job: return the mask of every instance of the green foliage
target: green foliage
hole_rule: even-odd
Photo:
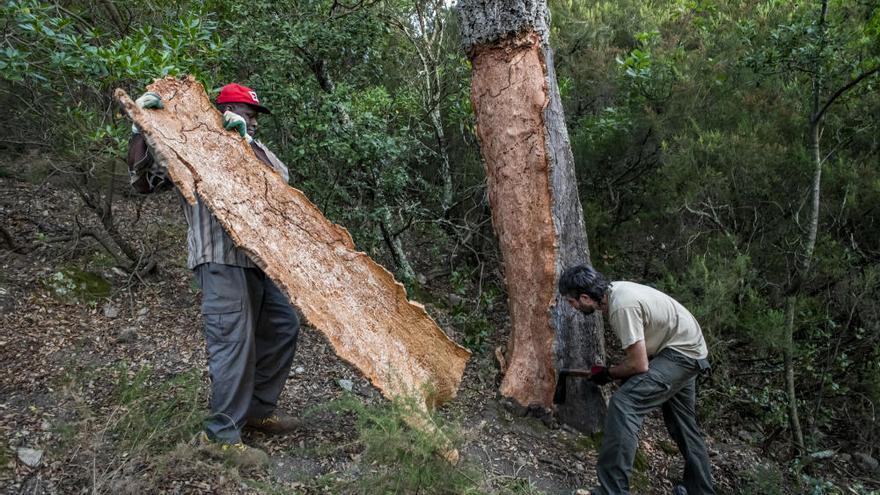
[[[388,18],[408,17],[409,3],[349,7],[330,0],[219,2],[212,6],[220,19],[218,29],[229,50],[221,63],[222,71],[256,88],[274,111],[272,117],[261,124],[260,135],[291,168],[292,185],[303,190],[329,218],[348,227],[360,249],[401,270],[403,260],[393,250],[393,244],[410,235],[435,239],[442,245],[446,233],[429,225],[429,220],[439,217],[440,187],[440,160],[433,131],[425,114],[425,75],[409,40],[387,22]],[[446,127],[471,136],[471,127],[462,123],[470,120],[467,78],[469,70],[455,42],[457,31],[443,37],[449,48],[438,62],[437,78],[445,87],[439,103]],[[449,21],[450,12],[443,10],[430,14]],[[447,131],[449,140],[459,139],[457,132]],[[277,15],[286,11],[296,15]]]
[[[73,360],[66,368],[59,388],[72,407],[73,416],[52,422],[52,430],[58,440],[57,447],[67,452],[72,458],[121,470],[129,468],[133,462],[142,472],[139,476],[148,483],[152,476],[161,476],[162,464],[172,461],[175,449],[186,447],[201,427],[201,422],[207,413],[203,406],[206,401],[201,370],[193,369],[174,376],[162,376],[149,367],[136,367],[126,361],[100,366],[94,363],[82,365]],[[103,483],[118,476],[117,472],[109,469],[94,482]]]
[[[666,2],[553,0],[551,34],[593,261],[613,278],[650,282],[674,296],[696,315],[709,343],[714,372],[700,393],[711,421],[748,419],[768,432],[786,427],[785,393],[779,355],[785,344],[785,302],[803,260],[813,169],[807,136],[816,87],[822,103],[880,61],[880,9],[870,1],[829,1],[826,22],[820,22],[820,2],[681,0]],[[30,147],[54,148],[38,179],[53,173],[79,192],[109,185],[127,145],[128,125],[110,97],[115,86],[136,94],[154,77],[192,73],[213,90],[233,80],[254,87],[274,113],[261,118],[260,136],[290,167],[293,186],[303,190],[328,217],[350,229],[359,247],[389,266],[402,266],[395,244],[425,272],[444,264],[456,267],[449,280],[450,291],[462,300],[447,307],[465,345],[480,352],[495,337],[489,309],[502,303],[500,280],[484,280],[498,256],[489,231],[483,171],[475,138],[469,83],[470,64],[458,45],[456,14],[441,7],[430,10],[426,29],[405,31],[418,13],[411,2],[343,3],[327,0],[150,2],[139,4],[101,3],[12,0],[2,4],[4,38],[0,45],[0,104],[11,109],[2,124],[2,148],[12,159],[0,175],[25,176],[10,165]],[[871,419],[880,400],[880,260],[878,136],[880,97],[876,73],[841,95],[824,115],[821,132],[822,177],[818,233],[810,270],[800,282],[795,299],[794,354],[797,390],[809,440],[820,447],[830,436],[868,447],[880,439]],[[389,457],[380,457],[375,487],[388,487],[393,456],[407,452],[402,429],[376,418],[361,425],[367,430],[393,432]],[[430,118],[439,112],[454,188],[453,209],[443,211],[441,145]],[[777,473],[756,472],[752,492],[772,492]],[[437,475],[431,467],[409,469],[400,483]],[[436,56],[427,70],[416,47]],[[447,29],[434,46],[430,37],[442,22]],[[425,449],[410,454],[427,466]]]
[[[501,292],[499,288],[492,283],[484,287],[476,287],[471,280],[471,272],[465,268],[451,272],[449,283],[454,294],[461,296],[459,301],[451,306],[450,313],[451,318],[455,327],[463,332],[462,344],[474,352],[482,353],[493,334],[494,327],[489,318],[489,313],[494,306],[499,303]],[[476,303],[467,295],[475,293]]]
[[[661,102],[667,99],[676,77],[675,70],[676,65],[675,54],[659,59],[652,56],[652,49],[660,44],[660,31],[654,30],[649,32],[638,32],[634,36],[640,46],[632,50],[624,57],[617,57],[616,62],[620,65],[624,78],[624,89],[628,91],[630,97],[640,98],[647,102]]]
[[[745,475],[745,484],[743,488],[743,495],[784,495],[787,484],[784,474],[779,468],[774,465],[758,465]]]
[[[481,299],[483,303],[483,312],[481,312],[479,307],[469,310],[464,303],[458,304],[453,307],[450,313],[452,320],[456,327],[461,328],[464,332],[464,336],[461,343],[470,350],[478,353],[484,351],[489,339],[493,333],[493,327],[484,311],[491,307],[489,303],[494,302],[494,297],[487,292]]]
[[[803,488],[803,493],[809,495],[844,495],[845,491],[830,481],[817,478],[807,475],[802,475],[801,480],[801,484]]]
[[[121,363],[114,372],[117,381],[115,390],[116,400],[121,413],[112,419],[110,424],[114,437],[125,451],[136,450],[152,453],[161,453],[169,451],[179,443],[189,441],[201,427],[201,422],[205,415],[201,371],[191,370],[173,377],[157,377],[148,366],[134,371],[127,363]]]
[[[455,428],[445,422],[438,416],[421,412],[414,401],[399,399],[389,403],[368,406],[353,396],[347,395],[329,406],[336,411],[352,413],[356,420],[360,442],[364,445],[363,461],[371,466],[370,471],[349,486],[338,487],[347,493],[415,493],[438,494],[480,494],[479,479],[475,470],[462,464],[454,466],[442,457],[447,448],[458,443],[455,439]],[[428,432],[411,428],[403,418],[420,417],[422,421],[435,427],[437,432]]]
[[[1,90],[9,99],[18,94],[31,94],[35,97],[27,112],[20,114],[11,127],[26,140],[29,133],[60,144],[59,148],[74,159],[83,159],[85,155],[104,154],[108,160],[120,154],[129,128],[112,109],[110,95],[114,88],[122,86],[138,91],[155,77],[192,73],[203,79],[210,79],[211,69],[222,50],[222,44],[215,32],[217,25],[210,14],[197,6],[179,16],[170,12],[155,19],[145,15],[147,23],[124,29],[86,14],[88,8],[74,5],[62,9],[56,4],[35,0],[11,0],[0,7],[0,16],[11,21],[6,28],[5,46],[0,52],[1,77],[7,84]]]
[[[15,173],[19,176],[41,181],[50,175],[67,188],[76,192],[83,205],[97,216],[115,244],[135,269],[140,256],[112,224],[112,200],[119,174],[131,127],[111,95],[116,88],[126,89],[134,98],[157,76],[192,74],[211,84],[223,46],[216,32],[218,23],[202,2],[163,4],[146,3],[121,9],[112,0],[95,4],[87,2],[46,2],[38,0],[11,0],[0,5],[3,39],[0,46],[0,105],[14,109],[0,125],[1,146],[11,154],[22,153],[28,158],[17,163],[25,163],[33,158],[35,148],[45,155],[49,164],[44,173]]]
[[[697,316],[709,344],[714,373],[703,394],[710,419],[753,417],[769,431],[786,425],[786,400],[780,355],[786,340],[785,294],[803,261],[813,169],[806,137],[816,80],[822,105],[857,76],[878,66],[877,7],[858,1],[830,2],[825,23],[820,22],[820,3],[744,2],[727,1],[646,3],[628,2],[552,2],[559,77],[573,86],[564,101],[594,263],[613,277],[652,283],[674,296]],[[820,446],[828,434],[868,445],[877,440],[876,427],[866,435],[850,435],[841,431],[839,408],[876,406],[877,377],[873,363],[879,346],[863,336],[878,328],[876,272],[880,239],[874,226],[876,212],[864,202],[877,200],[877,178],[875,138],[880,124],[873,109],[879,108],[876,73],[841,94],[823,117],[821,151],[824,162],[819,210],[819,229],[811,268],[796,298],[794,353],[797,390],[810,441]],[[864,423],[855,420],[847,431],[858,431]]]
[[[110,95],[117,86],[136,96],[155,76],[193,74],[211,91],[232,80],[254,87],[275,113],[261,120],[260,137],[290,166],[293,186],[302,189],[329,218],[348,227],[359,247],[387,264],[396,264],[400,276],[413,277],[405,259],[407,248],[395,249],[408,236],[432,236],[441,247],[451,231],[439,229],[429,221],[440,216],[441,161],[434,129],[425,117],[428,106],[439,109],[451,159],[462,166],[455,192],[482,186],[482,171],[473,142],[468,79],[470,68],[457,43],[456,15],[442,6],[430,12],[429,26],[450,25],[433,50],[440,55],[435,66],[437,99],[426,100],[422,67],[409,39],[388,25],[387,17],[407,19],[415,6],[408,3],[345,5],[327,0],[159,2],[124,6],[119,2],[57,4],[35,0],[13,0],[2,6],[5,40],[0,47],[0,64],[3,68],[0,102],[18,109],[2,125],[6,140],[20,150],[37,143],[51,143],[53,158],[90,207],[98,209],[125,152],[130,128]],[[443,219],[455,226],[455,218]]]
[[[867,490],[859,483],[852,484],[845,489],[830,481],[801,472],[802,467],[795,461],[787,470],[773,464],[761,464],[754,467],[744,473],[742,491],[743,495],[784,495],[788,493],[796,493],[808,495],[841,495],[848,493],[867,495],[875,492]]]
[[[2,15],[17,25],[16,44],[5,49],[0,64],[4,70],[3,77],[12,82],[31,82],[50,90],[59,90],[58,83],[100,84],[107,87],[127,81],[147,82],[147,78],[191,72],[197,67],[196,62],[200,57],[216,55],[220,48],[219,40],[212,36],[217,22],[201,19],[198,11],[188,12],[178,18],[169,18],[158,30],[149,25],[136,28],[127,36],[111,40],[100,26],[83,26],[80,19],[74,13],[60,11],[56,5],[35,0],[12,0],[3,7]]]

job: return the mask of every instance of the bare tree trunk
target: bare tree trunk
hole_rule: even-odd
[[[102,194],[98,181],[91,180],[86,172],[82,172],[80,183],[73,183],[74,187],[83,202],[95,215],[100,221],[106,236],[95,231],[87,231],[86,233],[98,241],[117,261],[120,267],[131,272],[137,271],[142,256],[123,236],[119,231],[113,215],[113,201],[115,190],[115,178],[118,162],[114,160],[111,165],[110,175],[106,190]],[[108,240],[117,246],[121,254],[115,251]]]
[[[410,283],[415,280],[415,273],[407,257],[402,245],[399,234],[394,233],[392,226],[393,221],[391,213],[388,209],[385,209],[379,224],[382,235],[385,242],[394,259],[396,265],[398,269],[398,275],[403,282]]]
[[[822,0],[818,28],[818,45],[812,69],[812,88],[808,135],[808,145],[814,172],[810,192],[810,211],[805,242],[800,260],[795,260],[795,273],[787,291],[787,319],[785,345],[783,352],[786,388],[789,404],[789,420],[794,448],[801,454],[805,452],[805,444],[798,413],[795,387],[794,362],[795,341],[794,336],[797,301],[811,268],[818,234],[821,200],[821,184],[823,163],[820,145],[822,123],[830,107],[844,95],[864,81],[880,73],[880,65],[876,65],[864,70],[841,85],[822,102],[822,95],[827,84],[822,52],[826,44],[828,1]]]
[[[794,342],[793,337],[795,316],[797,304],[797,297],[791,296],[786,299],[786,336],[783,350],[783,354],[785,381],[785,388],[788,401],[789,423],[792,433],[792,439],[794,447],[799,453],[805,452],[805,447],[802,429],[800,424],[795,387],[794,361],[793,357],[794,351]]]
[[[99,4],[100,3],[104,8],[108,15],[119,31],[120,34],[124,34],[126,31],[126,25],[123,21],[120,15],[118,10],[112,0],[100,0]]]
[[[442,90],[439,61],[441,56],[445,34],[445,0],[432,0],[428,2],[416,0],[412,2],[412,10],[408,9],[401,14],[392,9],[388,17],[389,21],[400,30],[413,46],[421,62],[424,76],[424,84],[422,102],[434,135],[437,147],[436,152],[440,162],[440,179],[442,184],[441,199],[441,208],[443,212],[443,218],[447,218],[453,203],[453,185],[447,139],[443,128],[441,111],[442,97]]]
[[[133,263],[132,270],[136,269],[140,257],[137,251],[122,235],[119,231],[113,215],[113,200],[115,193],[115,180],[118,163],[115,159],[111,166],[111,171],[107,188],[104,198],[103,204],[97,212],[101,220],[103,226],[112,240],[120,249]]]
[[[548,40],[547,6],[545,1],[511,0],[463,0],[460,6],[464,44],[473,64],[472,95],[482,153],[485,162],[492,218],[502,252],[512,323],[501,394],[524,408],[547,411],[551,406],[557,366],[582,367],[598,360],[604,353],[601,320],[596,314],[588,318],[570,308],[558,296],[556,284],[562,268],[589,261],[588,246],[571,153]],[[559,411],[561,419],[584,431],[598,431],[605,411],[604,401],[596,386],[582,382],[572,386],[566,406]]]
[[[441,207],[445,219],[447,217],[453,203],[453,185],[447,141],[443,127],[440,109],[438,100],[437,106],[429,113],[429,119],[433,128],[437,143],[438,153],[440,160],[440,172],[442,184],[441,201]],[[439,93],[437,96],[439,101]]]
[[[807,227],[807,236],[800,263],[797,263],[795,278],[789,295],[786,299],[786,325],[783,352],[785,387],[788,402],[789,424],[791,430],[793,447],[799,455],[806,451],[803,433],[799,417],[795,384],[794,359],[795,344],[794,336],[798,299],[804,281],[809,275],[818,232],[822,168],[819,138],[819,121],[815,119],[818,109],[818,83],[814,83],[814,109],[809,136],[809,146],[814,167],[811,190],[809,223]]]
[[[800,262],[795,261],[795,277],[789,294],[786,300],[786,332],[783,352],[785,383],[789,414],[789,424],[792,435],[792,444],[798,456],[805,452],[805,443],[799,417],[795,383],[794,360],[795,343],[794,339],[796,308],[804,280],[808,277],[816,242],[818,229],[821,187],[822,161],[820,151],[820,127],[822,120],[822,113],[820,109],[820,100],[823,86],[820,61],[817,55],[812,81],[812,87],[809,138],[809,148],[814,170],[810,192],[810,213],[806,240]],[[825,26],[827,11],[827,0],[823,0],[819,21],[820,37],[820,44],[824,44]]]

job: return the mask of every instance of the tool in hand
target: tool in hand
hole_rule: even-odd
[[[593,376],[590,370],[573,368],[560,368],[558,376],[557,383],[553,400],[554,404],[559,404],[564,403],[566,399],[567,381],[569,376],[589,379]]]

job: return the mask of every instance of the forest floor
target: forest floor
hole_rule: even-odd
[[[116,220],[131,241],[150,246],[160,264],[157,272],[141,280],[114,268],[115,262],[91,239],[70,237],[77,221],[86,229],[97,224],[92,213],[72,206],[80,204],[74,194],[46,182],[40,186],[0,177],[0,217],[20,251],[0,250],[0,454],[0,493],[454,493],[450,478],[469,481],[471,493],[568,493],[595,485],[596,440],[565,428],[550,429],[537,419],[512,416],[496,399],[498,371],[490,350],[501,342],[508,328],[504,304],[491,310],[496,333],[486,350],[470,359],[458,397],[441,411],[441,421],[457,434],[462,461],[456,468],[402,465],[419,459],[408,459],[406,432],[385,429],[388,439],[369,435],[370,416],[375,423],[393,412],[381,406],[386,402],[358,372],[338,358],[319,331],[304,325],[290,378],[280,401],[281,409],[306,418],[299,432],[279,438],[248,433],[245,442],[268,451],[272,461],[267,469],[243,472],[199,454],[191,442],[207,403],[208,381],[199,310],[199,291],[185,267],[185,226],[175,194],[120,199],[115,206]],[[644,424],[635,477],[636,494],[667,494],[681,472],[682,462],[657,413]],[[719,493],[740,494],[743,478],[766,462],[750,439],[716,428],[707,437]],[[69,281],[92,284],[92,299],[87,302],[57,295]],[[428,310],[445,329],[450,321],[444,304],[427,304]],[[109,288],[79,277],[88,277],[77,270],[94,273],[110,283]],[[449,288],[427,282],[426,291],[445,295]],[[354,412],[350,406],[352,399],[365,407]]]

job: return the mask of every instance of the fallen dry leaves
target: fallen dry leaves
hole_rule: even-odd
[[[338,380],[351,380],[353,393],[368,404],[383,400],[364,378],[334,355],[331,346],[315,331],[305,326],[281,406],[292,414],[310,410],[304,430],[278,439],[250,433],[245,440],[268,451],[273,464],[263,472],[243,473],[200,457],[185,443],[168,447],[161,457],[120,449],[108,426],[125,413],[113,391],[121,362],[132,372],[147,368],[156,384],[194,370],[201,379],[201,393],[206,395],[207,383],[197,290],[185,266],[185,228],[176,198],[170,193],[144,198],[121,198],[115,206],[120,229],[140,248],[157,254],[160,271],[141,282],[115,269],[92,239],[52,240],[69,236],[76,222],[95,225],[90,212],[77,210],[75,196],[48,183],[40,186],[0,177],[0,216],[23,250],[21,254],[0,249],[0,428],[0,488],[9,493],[263,493],[271,488],[290,493],[325,493],[335,478],[355,480],[366,466],[360,466],[361,447],[353,417],[320,408],[343,393]],[[539,420],[513,417],[495,400],[497,373],[490,352],[473,358],[466,371],[459,395],[442,413],[461,424],[463,459],[483,471],[487,491],[503,493],[515,486],[529,486],[552,494],[595,484],[595,450],[579,435],[564,429],[548,430]],[[111,298],[77,305],[52,297],[41,281],[65,264],[97,272],[113,283]],[[658,415],[650,417],[642,434],[642,450],[647,456],[652,485],[646,493],[665,493],[682,468],[678,456],[658,446],[669,441]],[[756,461],[752,450],[740,445],[718,449],[712,441],[720,486],[734,488],[737,474]],[[17,458],[17,448],[40,450],[44,452],[39,466],[30,468]],[[493,308],[492,321],[500,328],[507,328],[504,306]],[[451,320],[440,308],[428,307],[441,325]],[[497,336],[488,349],[501,343]]]

